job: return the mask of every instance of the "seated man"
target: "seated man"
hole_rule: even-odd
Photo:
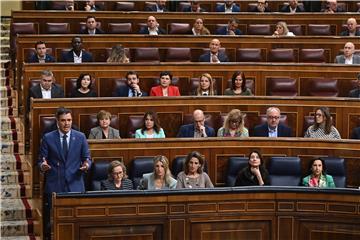
[[[298,4],[298,0],[289,0],[288,3],[288,5],[282,7],[280,11],[281,12],[293,13],[300,12],[305,12],[305,9],[301,6]]]
[[[350,89],[349,96],[349,97],[354,98],[360,98],[360,73],[358,73],[357,78],[357,87],[351,90]]]
[[[357,22],[355,18],[349,18],[347,21],[347,25],[346,30],[342,31],[340,34],[342,36],[360,36],[360,29],[357,28]]]
[[[258,0],[257,3],[257,7],[253,9],[253,12],[258,12],[262,13],[267,12],[271,12],[270,8],[268,6],[268,1],[266,0]]]
[[[146,34],[153,35],[166,34],[166,31],[164,29],[160,28],[158,23],[155,17],[153,16],[149,16],[147,20],[147,26],[140,29],[139,34]]]
[[[97,27],[97,22],[95,16],[88,16],[86,20],[86,27],[87,28],[81,29],[80,34],[87,34],[91,35],[100,34],[104,34],[105,32]]]
[[[199,57],[199,62],[208,62],[212,63],[229,62],[228,56],[226,54],[219,51],[221,46],[221,44],[219,40],[217,39],[213,39],[210,43],[209,45],[210,51],[204,54]]]
[[[360,127],[355,127],[357,128],[354,128],[351,135],[351,139],[360,139]]]
[[[166,7],[167,0],[157,0],[155,5],[153,5],[146,7],[145,11],[162,12],[166,12],[168,11]]]
[[[48,54],[46,54],[46,46],[45,42],[41,41],[37,41],[35,44],[35,46],[36,54],[31,55],[28,60],[29,63],[40,63],[55,62],[55,58],[52,56]]]
[[[223,12],[227,13],[240,12],[240,6],[239,6],[231,0],[224,0],[224,4],[222,5],[218,5],[216,8],[216,12]]]
[[[280,109],[276,107],[269,107],[266,112],[267,119],[267,123],[255,126],[253,136],[256,137],[292,137],[292,133],[291,128],[290,128],[282,124],[280,124]]]
[[[194,123],[181,126],[179,132],[178,131],[177,137],[184,138],[195,138],[210,137],[214,137],[215,133],[214,129],[210,127],[205,125],[205,117],[203,111],[199,109],[198,109],[193,112],[193,117]]]
[[[87,0],[84,7],[84,10],[90,12],[94,12],[100,10],[98,6],[96,5],[96,1],[94,0]]]
[[[344,10],[337,5],[337,0],[327,0],[325,4],[325,8],[321,9],[321,12],[328,13],[344,12]]]
[[[130,71],[126,73],[127,84],[116,89],[113,95],[115,97],[140,97],[147,96],[147,93],[141,90],[139,84],[139,77],[136,71]]]
[[[239,20],[233,17],[228,21],[228,25],[226,26],[221,27],[216,30],[216,35],[242,35],[242,32],[238,29],[239,21]]]
[[[61,58],[61,62],[69,62],[78,63],[87,62],[91,62],[93,61],[92,54],[82,49],[82,39],[79,37],[74,37],[71,42],[72,48],[69,52],[63,52]]]
[[[30,110],[30,99],[33,98],[41,98],[45,99],[58,98],[64,98],[64,92],[63,88],[59,85],[54,83],[54,78],[53,73],[49,70],[45,70],[41,72],[41,79],[40,83],[30,88],[27,100],[27,104],[26,108],[28,113]]]
[[[355,50],[355,47],[353,43],[351,42],[347,42],[344,46],[344,54],[336,56],[335,61],[335,63],[342,64],[360,64],[360,55],[358,55],[354,54]]]
[[[183,12],[197,12],[197,13],[201,12],[205,12],[205,9],[201,8],[200,3],[199,1],[191,1],[190,4],[191,4],[190,6],[186,6],[183,8]]]

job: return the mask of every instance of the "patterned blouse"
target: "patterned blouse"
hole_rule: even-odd
[[[101,181],[101,190],[133,190],[133,184],[131,180],[129,179],[122,179],[120,188],[117,188],[114,183],[113,181],[106,179],[108,180],[105,180]]]
[[[229,130],[224,128],[225,127],[221,127],[218,131],[217,136],[220,137],[232,137]],[[246,129],[244,126],[243,131],[240,132],[240,131],[235,132],[234,138],[235,137],[249,137],[249,133],[247,127]]]
[[[323,128],[319,127],[319,128],[315,130],[314,128],[314,124],[307,129],[307,130],[304,137],[307,138],[311,138],[328,139],[341,139],[341,137],[337,129],[333,126],[332,125],[331,130],[329,134],[326,134]]]

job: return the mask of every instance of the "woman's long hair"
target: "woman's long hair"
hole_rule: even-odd
[[[329,108],[327,107],[319,107],[315,110],[315,114],[319,109],[322,113],[324,118],[325,123],[324,130],[325,134],[330,134],[332,126],[332,119]],[[321,127],[319,126],[322,124],[318,124],[316,121],[316,113],[314,116],[314,130],[316,130]]]
[[[129,63],[129,59],[126,55],[126,53],[124,47],[121,45],[117,45],[112,47],[111,53],[107,60],[108,63],[114,63],[112,62],[119,63]]]
[[[147,130],[146,125],[146,119],[149,115],[151,117],[154,122],[154,127],[153,127],[156,133],[158,134],[161,128],[160,123],[160,121],[158,117],[157,118],[157,113],[155,112],[149,111],[144,114],[143,121],[143,125],[141,131],[143,135],[144,133],[144,131]]]

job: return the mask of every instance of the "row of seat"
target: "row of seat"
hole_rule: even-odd
[[[301,185],[301,179],[309,173],[302,174],[301,163],[301,159],[298,157],[270,157],[268,161],[267,168],[269,172],[270,182],[272,186],[297,186]],[[137,189],[143,174],[146,173],[152,172],[154,168],[153,163],[153,157],[139,157],[132,160],[130,166],[128,173],[134,184],[134,189]],[[346,170],[345,161],[343,158],[333,157],[325,157],[324,159],[327,169],[327,173],[333,176],[336,187],[346,187]],[[232,156],[228,158],[225,183],[227,187],[231,187],[235,186],[235,182],[238,172],[248,165],[248,158],[236,156]],[[89,190],[95,191],[100,189],[100,182],[108,178],[108,161],[97,160],[93,165],[90,175],[90,183]],[[172,160],[171,168],[172,174],[176,177],[179,172],[183,170],[185,156],[179,156]],[[205,162],[204,170],[207,172],[206,160]]]

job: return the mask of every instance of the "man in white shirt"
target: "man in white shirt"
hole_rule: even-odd
[[[222,63],[220,62],[229,62],[228,56],[227,56],[225,52],[220,52],[221,44],[219,40],[218,39],[214,39],[210,42],[209,46],[210,50],[211,51],[207,52],[199,57],[199,62]]]
[[[154,16],[149,16],[147,20],[147,26],[140,29],[139,34],[144,34],[155,35],[164,34],[167,32],[164,29],[160,28],[159,24]]]
[[[335,61],[335,63],[342,64],[360,64],[360,55],[354,54],[355,50],[355,45],[351,42],[347,42],[344,46],[344,54],[336,56]]]
[[[81,34],[87,34],[91,35],[100,34],[104,34],[105,32],[99,28],[97,28],[98,24],[98,22],[96,20],[95,16],[88,16],[86,20],[86,28],[82,29],[80,33]]]

